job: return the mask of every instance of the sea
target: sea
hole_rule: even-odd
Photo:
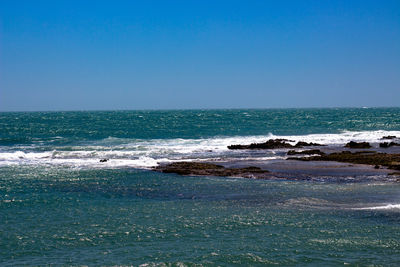
[[[303,180],[181,176],[152,171],[155,166],[177,161],[230,161],[251,160],[265,162],[285,159],[285,154],[278,150],[259,151],[229,150],[228,145],[261,142],[274,138],[285,138],[295,141],[315,142],[340,147],[350,141],[364,141],[376,143],[385,135],[400,136],[400,108],[317,108],[309,109],[154,110],[136,111],[16,112],[0,112],[0,266],[43,265],[66,266],[264,266],[272,265],[295,266],[400,266],[400,183],[379,178],[353,181],[351,177],[344,177],[340,182],[322,179]]]

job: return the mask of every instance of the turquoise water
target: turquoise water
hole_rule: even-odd
[[[152,172],[151,168],[162,162],[201,159],[234,159],[275,160],[280,157],[279,152],[261,154],[227,150],[225,145],[282,136],[298,140],[315,140],[337,147],[351,139],[374,142],[385,135],[400,135],[400,108],[381,109],[312,109],[160,111],[68,112],[0,113],[0,265],[142,265],[203,265],[207,266],[258,265],[276,264],[289,265],[342,265],[346,263],[357,265],[399,266],[400,259],[400,183],[374,182],[345,183],[273,180],[259,180],[217,177],[188,177]],[[110,160],[104,164],[99,162],[103,157]]]

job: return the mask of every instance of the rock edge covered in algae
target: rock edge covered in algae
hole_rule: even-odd
[[[269,172],[258,167],[251,166],[243,168],[226,168],[220,165],[213,164],[209,163],[189,162],[175,162],[173,163],[157,167],[153,170],[159,171],[165,173],[174,173],[182,175],[188,175],[211,176],[223,176],[234,177],[257,178],[263,178]]]
[[[299,157],[291,157],[287,159],[290,160],[313,161],[332,161],[348,163],[361,164],[365,164],[379,166],[384,166],[390,169],[396,170],[400,170],[400,154],[396,154],[378,153],[373,151],[363,152],[354,152],[354,153],[347,151],[343,151],[341,152],[322,155],[298,158]]]

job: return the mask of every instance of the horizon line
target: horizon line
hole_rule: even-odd
[[[137,109],[77,109],[75,110],[71,109],[37,110],[14,110],[4,111],[0,110],[0,113],[23,113],[46,112],[101,112],[124,111],[192,111],[215,110],[268,110],[291,109],[368,109],[391,108],[400,108],[400,106],[370,106],[372,107],[364,106],[345,106],[341,107],[337,106],[330,107],[278,107],[280,108],[274,107],[252,108],[191,108],[167,108],[155,109],[151,108]]]

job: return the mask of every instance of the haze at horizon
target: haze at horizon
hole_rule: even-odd
[[[217,1],[188,2],[184,1],[150,1],[142,3],[98,1],[94,2],[62,1],[5,1],[0,4],[0,111],[74,110],[155,109],[218,108],[250,108],[399,106],[400,92],[400,1]]]

